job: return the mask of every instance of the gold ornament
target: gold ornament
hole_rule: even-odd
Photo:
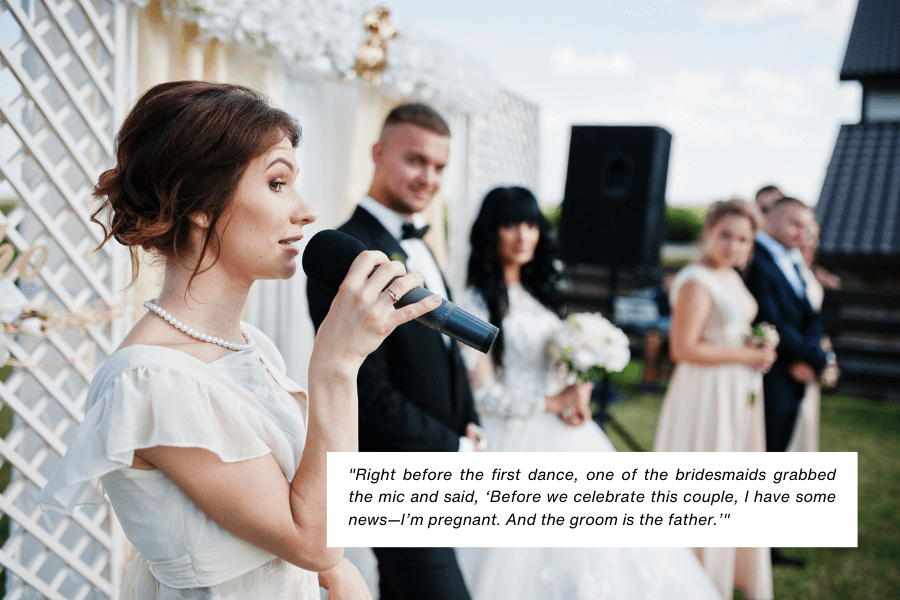
[[[380,82],[381,75],[387,64],[386,57],[389,41],[397,37],[396,30],[389,20],[390,10],[382,6],[366,14],[363,19],[363,25],[370,38],[357,50],[357,61],[354,68],[355,73],[359,76],[370,81],[377,86]]]

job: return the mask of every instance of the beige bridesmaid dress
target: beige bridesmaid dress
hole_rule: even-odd
[[[682,362],[676,366],[663,402],[654,445],[654,451],[683,452],[765,452],[765,432],[761,374],[742,364],[701,365]],[[673,283],[670,295],[673,311],[679,310],[677,299],[681,286],[692,280],[708,291],[712,298],[712,306],[703,329],[702,338],[712,344],[736,347],[743,346],[757,312],[757,304],[737,272],[730,270],[722,273],[694,263],[681,270]],[[696,548],[695,552],[725,600],[731,600],[734,587],[740,589],[748,600],[768,600],[774,598],[770,548]]]

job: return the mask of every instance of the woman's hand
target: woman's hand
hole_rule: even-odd
[[[764,374],[769,371],[777,358],[777,354],[774,348],[767,346],[760,347],[751,345],[745,347],[746,352],[745,363],[752,368]]]
[[[319,573],[319,585],[328,590],[328,600],[372,600],[371,594],[361,575],[354,565],[344,558],[332,569]]]
[[[357,369],[368,355],[375,350],[396,327],[440,306],[440,296],[432,295],[414,304],[398,309],[394,308],[395,300],[424,282],[420,274],[407,274],[402,263],[389,260],[383,253],[375,251],[361,252],[353,262],[333,301],[330,309],[318,332],[314,351],[327,354],[333,364],[343,364],[344,360]]]
[[[588,382],[570,385],[557,395],[546,398],[546,412],[555,412],[568,426],[579,426],[592,417],[589,404],[594,385],[592,382]]]

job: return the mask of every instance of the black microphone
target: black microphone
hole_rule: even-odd
[[[367,250],[363,243],[351,236],[335,230],[323,230],[313,236],[306,247],[302,259],[302,268],[310,280],[332,291],[336,292],[359,253]],[[488,352],[500,329],[474,316],[447,300],[442,298],[440,306],[414,320],[484,353]],[[420,286],[408,292],[395,303],[395,308],[413,304],[434,293]]]

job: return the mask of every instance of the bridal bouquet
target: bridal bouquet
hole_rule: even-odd
[[[606,372],[618,372],[623,370],[630,360],[629,340],[625,333],[598,313],[576,313],[567,318],[549,341],[549,349],[552,357],[556,362],[565,364],[570,373],[574,373],[579,381],[597,380]]]
[[[746,343],[752,345],[762,348],[770,348],[775,349],[780,341],[780,337],[775,327],[769,323],[765,322],[761,322],[753,326],[750,333],[746,339]],[[752,392],[750,398],[750,404],[753,405],[755,403],[756,393]]]

